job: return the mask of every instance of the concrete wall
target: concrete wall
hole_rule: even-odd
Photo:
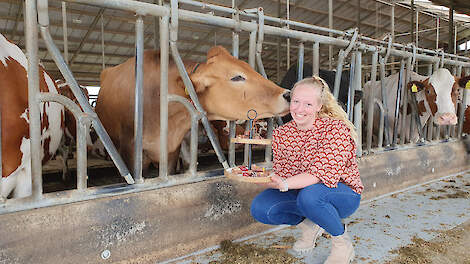
[[[254,223],[249,213],[250,201],[261,190],[254,185],[233,182],[221,177],[200,182],[121,195],[0,215],[0,263],[152,263],[179,256],[214,245],[225,239],[233,239],[258,232],[271,227]],[[362,178],[366,187],[363,196],[364,200],[422,182],[467,169],[469,164],[466,149],[460,141],[413,149],[396,151],[373,155],[361,159],[359,163]],[[100,254],[105,250],[110,250],[111,256],[104,261]]]

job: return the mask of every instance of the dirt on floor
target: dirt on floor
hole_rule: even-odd
[[[252,244],[236,243],[226,240],[221,243],[219,251],[223,254],[220,260],[210,262],[210,264],[269,264],[280,263],[287,264],[304,263],[301,259],[295,257],[287,253],[287,249],[291,247],[295,239],[292,237],[288,237],[279,244],[273,245],[271,247],[265,248]]]
[[[439,232],[439,235],[431,241],[426,241],[417,237],[412,238],[412,244],[405,246],[391,252],[391,253],[398,254],[395,258],[385,263],[388,264],[393,264],[397,263],[404,264],[470,264],[470,220],[450,230]]]

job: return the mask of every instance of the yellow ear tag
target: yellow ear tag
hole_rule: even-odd
[[[467,82],[465,88],[466,89],[470,89],[470,80],[468,81]]]
[[[417,93],[418,92],[418,88],[417,88],[416,84],[413,84],[411,88],[411,90],[413,93]]]
[[[185,88],[185,94],[188,95],[189,95],[189,93],[186,87]]]

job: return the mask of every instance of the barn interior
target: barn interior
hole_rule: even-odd
[[[431,50],[442,49],[448,53],[468,56],[469,48],[465,49],[465,44],[470,38],[468,3],[464,0],[448,1],[441,0],[431,1],[358,0],[354,1],[338,0],[332,1],[332,14],[329,16],[329,0],[301,0],[279,1],[275,0],[255,1],[225,1],[204,1],[198,2],[180,1],[180,8],[229,17],[230,14],[208,8],[204,5],[212,4],[224,7],[233,7],[241,11],[263,6],[265,16],[304,23],[343,32],[352,28],[358,28],[360,35],[380,41],[388,33],[394,34],[394,42],[403,44],[414,43],[419,47]],[[99,74],[103,68],[117,65],[135,55],[135,18],[133,14],[121,11],[58,1],[49,1],[50,31],[55,42],[67,60],[78,82],[82,85],[99,85]],[[179,28],[178,46],[183,59],[203,62],[210,46],[221,45],[231,50],[232,31],[223,28],[181,21]],[[298,42],[267,35],[264,40],[262,57],[266,72],[270,79],[279,83],[287,70],[297,59]],[[23,5],[25,1],[17,0],[1,0],[0,5],[0,28],[6,37],[25,49]],[[152,16],[144,18],[144,49],[159,48],[157,21]],[[57,79],[63,78],[46,49],[44,44],[39,42],[39,56],[47,71]],[[334,69],[339,49],[334,48],[330,57],[328,45],[320,45],[321,68]],[[240,58],[247,61],[249,47],[248,34],[241,33],[240,38]],[[302,28],[290,25],[294,29],[328,35],[330,32]],[[311,62],[312,47],[307,45],[305,60]],[[287,25],[266,20],[264,23],[283,27]],[[249,21],[254,18],[240,16],[241,20]],[[335,37],[343,37],[338,34],[330,33]],[[453,12],[449,8],[453,2]],[[142,1],[151,3],[159,1]]]
[[[354,1],[340,0],[215,0],[203,1],[181,0],[178,8],[221,17],[232,18],[232,14],[222,10],[229,7],[239,10],[240,21],[258,21],[256,10],[261,6],[266,17],[264,24],[347,40],[351,39],[350,29],[358,28],[360,42],[375,46],[386,47],[389,38],[408,51],[412,51],[411,43],[422,49],[420,53],[435,56],[444,51],[446,58],[470,63],[470,4],[465,0],[358,0]],[[80,86],[100,87],[100,72],[105,68],[119,65],[136,54],[136,15],[130,12],[84,4],[50,0],[49,5],[50,33]],[[124,190],[125,195],[139,191],[154,190],[162,187],[167,188],[153,200],[138,194],[136,200],[148,202],[155,213],[146,216],[157,218],[159,213],[166,214],[161,221],[170,223],[174,218],[181,219],[187,217],[179,211],[175,213],[159,203],[166,199],[181,202],[188,197],[179,194],[194,192],[195,198],[207,192],[215,195],[213,203],[234,206],[229,195],[250,197],[257,187],[246,187],[238,183],[226,184],[218,176],[223,175],[223,168],[209,143],[209,149],[199,150],[197,170],[200,174],[196,180],[183,177],[174,182],[160,182],[157,168],[144,177],[148,182],[141,187],[129,187],[111,161],[88,159],[88,187],[93,191],[92,197],[110,197],[113,192],[119,193]],[[177,45],[182,59],[202,62],[206,60],[207,51],[214,45],[221,45],[231,52],[233,29],[179,20]],[[397,158],[394,153],[382,148],[375,152],[364,152],[363,166],[378,171],[387,166],[387,161],[393,160],[392,175],[406,155],[413,155],[411,171],[420,163],[423,155],[428,159],[440,159],[439,153],[466,153],[455,126],[452,140],[440,138],[430,139],[430,149],[422,152],[410,145],[404,147],[406,153]],[[300,41],[292,39],[265,34],[261,54],[265,72],[269,79],[279,84],[290,67],[296,67],[299,55]],[[0,32],[26,52],[25,25],[25,0],[0,0]],[[52,162],[43,166],[44,193],[64,198],[69,202],[84,200],[68,193],[62,196],[62,191],[77,189],[76,157],[71,155],[72,178],[63,183],[60,162]],[[370,193],[370,198],[424,180],[407,171],[396,172],[397,178],[392,180],[370,177],[367,181],[374,189]],[[144,16],[144,49],[160,49],[158,17]],[[167,233],[169,228],[160,230],[158,234],[166,237],[171,245],[186,253],[214,243],[222,236],[191,237],[200,244],[177,245],[174,235]],[[319,53],[319,68],[334,70],[337,66],[340,47],[320,44]],[[64,78],[40,37],[38,56],[47,71],[57,80]],[[458,156],[437,168],[433,178],[468,166],[464,156]],[[239,59],[249,61],[249,32],[241,31],[239,35]],[[101,238],[93,238],[100,250],[109,247],[121,248],[122,244],[112,244],[113,234],[100,231]],[[362,56],[362,85],[371,77],[372,56]],[[400,71],[400,59],[392,56],[386,66],[387,75]],[[247,227],[237,222],[233,228],[243,230],[232,236],[245,235],[261,229],[252,225]],[[253,162],[265,162],[265,146],[253,148]],[[304,48],[304,62],[313,63],[313,47],[311,42],[306,42]],[[113,215],[117,215],[128,201],[124,196],[115,212],[99,203],[93,210],[111,210]],[[416,72],[425,74],[428,70],[430,62],[418,62]],[[372,163],[366,156],[373,153],[384,154],[378,164]],[[236,165],[247,161],[241,147],[236,153]],[[173,256],[161,241],[157,246],[164,247],[159,260]],[[145,0],[140,2],[169,5],[170,1]],[[218,234],[231,227],[223,223],[215,228]],[[72,211],[88,210],[83,203],[74,207]],[[116,223],[116,228],[133,229],[124,223]],[[350,57],[346,57],[343,69],[350,69]],[[215,185],[205,186],[206,179],[218,181]],[[250,217],[243,215],[235,220],[242,222]],[[126,259],[124,253],[118,253],[118,260]],[[196,215],[198,203],[189,214]],[[92,92],[90,97],[95,101],[97,95]],[[217,221],[218,214],[209,215]],[[98,230],[106,230],[104,223]],[[168,187],[177,186],[177,192]],[[46,201],[38,207],[48,206]],[[17,207],[31,209],[29,205]],[[375,190],[376,185],[385,187]],[[92,189],[97,186],[106,187],[98,189]],[[15,210],[6,209],[7,214]],[[50,215],[57,209],[50,209]],[[455,67],[445,66],[454,71]],[[443,142],[450,145],[439,146]],[[183,204],[182,208],[193,204]],[[105,260],[101,254],[99,261]],[[4,223],[12,221],[13,216]],[[112,238],[101,239],[107,235]],[[215,210],[224,211],[216,206]],[[85,229],[91,225],[79,227]]]

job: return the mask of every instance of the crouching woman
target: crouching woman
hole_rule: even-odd
[[[270,183],[265,184],[268,188],[255,197],[251,206],[251,214],[258,221],[265,224],[276,225],[286,224],[291,225],[297,225],[302,234],[293,247],[295,251],[306,251],[314,248],[316,239],[326,230],[332,237],[332,246],[330,254],[325,263],[350,263],[354,257],[353,245],[342,220],[354,213],[359,206],[363,188],[356,160],[356,147],[355,140],[357,136],[353,124],[347,119],[347,115],[339,105],[330,91],[328,85],[320,78],[315,76],[298,81],[294,86],[291,95],[290,113],[294,119],[274,131],[272,144],[273,154],[273,170]]]

